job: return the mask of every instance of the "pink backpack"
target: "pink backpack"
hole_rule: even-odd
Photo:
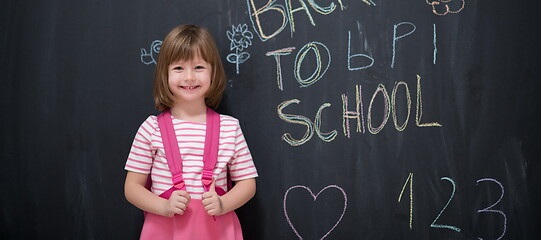
[[[182,177],[182,160],[175,132],[172,121],[170,110],[164,110],[158,117],[158,122],[164,147],[165,153],[169,168],[172,174],[173,187],[162,193],[160,197],[167,199],[171,196],[172,192],[178,190],[186,190],[184,181]],[[220,128],[220,115],[211,109],[207,107],[206,120],[206,130],[204,152],[203,160],[204,164],[202,178],[205,191],[208,191],[213,180],[213,171],[216,164],[219,144]],[[226,193],[222,188],[216,187],[216,191],[220,196]],[[228,175],[228,186],[231,186],[231,182]],[[149,176],[149,184],[151,179]]]

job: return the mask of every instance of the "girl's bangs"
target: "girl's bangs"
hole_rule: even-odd
[[[171,63],[180,60],[184,61],[193,59],[198,56],[208,63],[212,62],[210,55],[208,52],[208,47],[201,41],[196,41],[192,38],[193,39],[186,39],[187,44],[180,41],[174,46],[171,52]]]

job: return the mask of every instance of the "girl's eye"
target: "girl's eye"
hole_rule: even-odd
[[[174,66],[173,70],[183,70],[183,68],[179,66],[175,67]]]
[[[202,66],[196,66],[196,69],[204,69],[206,67]]]

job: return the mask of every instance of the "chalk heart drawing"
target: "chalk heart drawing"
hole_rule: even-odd
[[[316,194],[314,196],[314,194],[311,189],[305,186],[301,185],[297,185],[289,188],[286,192],[284,196],[283,206],[284,210],[284,213],[288,223],[292,229],[299,239],[303,239],[298,232],[294,225],[291,221],[288,215],[287,208],[287,197],[289,193],[292,189],[300,188],[304,189],[309,192],[312,197],[314,202],[315,202],[320,194],[325,191],[332,188],[338,189],[343,195],[344,199],[344,207],[342,212],[339,218],[330,230],[326,232],[326,234],[322,237],[319,239],[323,239],[329,235],[336,227],[339,224],[343,217],[346,211],[347,205],[347,195],[343,189],[336,185],[330,185],[324,188]]]

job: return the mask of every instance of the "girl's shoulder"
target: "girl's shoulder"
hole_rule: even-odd
[[[236,118],[232,116],[223,114],[220,114],[220,117],[221,121],[231,121],[238,122],[240,121]]]
[[[220,118],[222,125],[233,125],[238,126],[239,124],[239,120],[236,118],[232,116],[221,114],[220,113]]]
[[[141,125],[141,127],[146,129],[150,134],[152,134],[157,131],[159,131],[159,127],[158,123],[157,116],[153,115],[149,115],[146,119]]]
[[[145,123],[155,125],[157,126],[158,124],[158,119],[157,115],[149,115],[145,121],[143,122]]]

